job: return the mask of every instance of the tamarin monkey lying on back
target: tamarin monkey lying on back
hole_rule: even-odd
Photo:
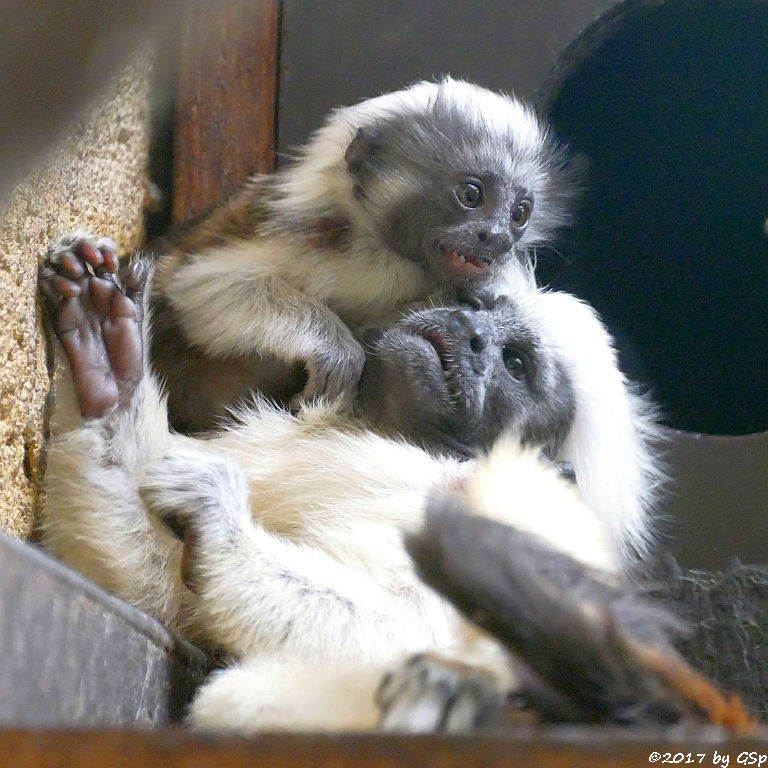
[[[230,661],[198,691],[187,718],[195,728],[247,732],[268,729],[372,729],[461,732],[502,722],[512,695],[547,720],[632,724],[714,721],[744,733],[759,732],[739,702],[727,700],[685,665],[669,646],[669,618],[636,591],[620,570],[625,561],[608,517],[588,507],[540,454],[555,453],[578,413],[572,381],[544,321],[552,294],[532,292],[485,309],[452,306],[414,311],[366,338],[367,357],[353,417],[328,402],[309,405],[297,416],[262,401],[240,411],[238,424],[198,439],[169,432],[160,388],[147,361],[146,262],[138,261],[114,274],[117,262],[106,241],[80,241],[51,250],[40,276],[48,319],[66,357],[73,391],[73,429],[50,444],[43,539],[48,548],[91,578],[195,639],[214,644]],[[407,554],[414,556],[420,575],[496,638],[483,635],[419,579]],[[489,457],[466,459],[465,447],[492,445]],[[169,517],[185,530],[183,547],[164,524]]]

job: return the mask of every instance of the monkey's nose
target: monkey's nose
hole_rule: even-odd
[[[486,248],[494,254],[506,253],[512,246],[512,240],[509,233],[486,228],[479,228],[475,233],[478,241]]]
[[[465,344],[473,355],[480,355],[487,347],[489,343],[490,326],[481,312],[468,309],[459,309],[452,312],[450,323],[450,329],[460,343]]]

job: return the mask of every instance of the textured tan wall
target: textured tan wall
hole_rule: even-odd
[[[28,536],[33,525],[44,460],[42,449],[46,398],[49,390],[44,341],[36,300],[37,261],[50,239],[82,225],[114,238],[126,251],[140,244],[147,183],[146,172],[149,142],[149,96],[151,81],[151,57],[144,50],[107,90],[55,153],[41,160],[40,167],[16,188],[0,215],[0,426],[0,529],[22,538]],[[41,119],[55,119],[55,115],[41,115]]]

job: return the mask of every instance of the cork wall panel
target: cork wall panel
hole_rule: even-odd
[[[15,188],[0,212],[0,405],[0,529],[20,538],[28,536],[32,529],[42,473],[45,406],[49,388],[44,339],[36,302],[37,261],[51,238],[83,225],[117,240],[126,251],[139,245],[142,235],[142,217],[147,187],[146,171],[150,128],[149,104],[152,70],[152,50],[142,50],[91,108],[55,153],[41,159],[37,169]]]

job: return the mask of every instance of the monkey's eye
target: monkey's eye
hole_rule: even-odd
[[[463,207],[472,209],[476,208],[482,204],[484,200],[484,194],[482,186],[478,183],[474,182],[463,182],[456,185],[453,190],[456,197],[459,202]]]
[[[526,199],[519,202],[514,205],[511,212],[511,221],[513,229],[520,231],[525,229],[530,219],[533,205],[531,201]]]
[[[528,373],[528,367],[523,356],[518,350],[511,346],[505,346],[502,355],[505,367],[513,378],[517,380],[522,380]]]

